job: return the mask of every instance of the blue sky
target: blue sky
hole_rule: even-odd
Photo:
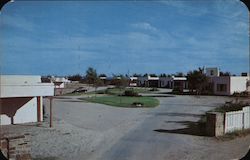
[[[140,73],[167,73],[186,72],[203,66],[212,67],[218,67],[222,70],[237,74],[248,71],[248,49],[249,45],[248,30],[248,12],[246,7],[238,0],[189,0],[141,1],[68,1],[17,1],[7,4],[2,10],[0,16],[0,26],[1,70],[2,74],[34,74],[39,75],[56,74],[54,75],[84,74],[86,69],[90,66],[96,68],[99,73],[113,74]]]

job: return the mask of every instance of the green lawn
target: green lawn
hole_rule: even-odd
[[[123,94],[125,90],[133,90],[138,93],[146,93],[150,92],[149,89],[143,88],[127,88],[123,89],[115,88],[109,88],[108,90],[107,88],[107,93],[110,94],[115,95],[119,95]]]
[[[128,88],[123,89],[115,88],[110,88],[102,90],[95,91],[97,92],[93,91],[85,93],[68,93],[64,95],[71,96],[78,96],[86,94],[89,95],[94,95],[95,93],[98,94],[102,94],[117,95],[121,95],[123,94],[125,90],[131,90],[133,89],[135,92],[140,93],[147,93],[151,92],[149,88]]]
[[[134,102],[138,102],[143,104],[143,107],[155,107],[159,105],[159,101],[155,98],[151,97],[134,97],[116,96],[100,96],[102,97],[97,97],[81,98],[83,100],[90,102],[104,104],[112,106],[123,107],[136,107],[132,105]]]

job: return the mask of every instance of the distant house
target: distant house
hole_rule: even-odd
[[[130,87],[137,87],[138,85],[138,77],[130,77],[129,84]]]
[[[50,77],[42,77],[42,82],[45,83],[53,83],[55,88],[55,95],[61,95],[63,94],[63,90],[66,86],[67,84],[71,83],[71,81],[64,77],[57,77],[54,76]]]
[[[231,95],[236,92],[242,92],[247,91],[247,83],[249,79],[249,77],[247,76],[220,76],[219,73],[219,69],[217,68],[207,68],[206,70],[206,74],[209,78],[210,86],[212,86],[213,93],[216,95]]]
[[[53,82],[55,86],[55,88],[65,88],[65,86],[66,84],[71,82],[71,81],[64,77],[51,77],[51,82]]]
[[[145,87],[158,87],[159,81],[159,77],[154,77],[147,75],[149,76],[142,77],[138,77],[138,86]]]
[[[211,68],[206,68],[206,73],[205,71],[206,76],[211,77],[216,77],[220,76],[220,72],[218,68],[217,67],[213,67]]]
[[[188,88],[188,84],[187,79],[186,77],[177,77],[174,76],[170,77],[160,77],[159,80],[159,84],[158,86],[162,88],[176,89],[178,88],[182,90],[182,89],[186,89]]]
[[[242,92],[247,91],[247,82],[249,79],[248,77],[238,76],[220,76],[218,77],[210,77],[210,81],[212,84],[213,89],[213,93],[216,95],[231,95],[236,92]]]
[[[13,75],[0,75],[0,102],[1,100],[0,113],[1,125],[16,124],[20,123],[35,122],[39,122],[43,120],[43,96],[54,96],[54,83],[41,83],[41,76],[35,76]]]

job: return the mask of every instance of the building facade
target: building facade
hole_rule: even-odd
[[[43,96],[54,96],[54,83],[41,83],[41,76],[35,76],[13,75],[0,75],[0,99],[1,103],[0,110],[0,115],[1,125],[15,124],[33,122],[39,122],[43,120]]]

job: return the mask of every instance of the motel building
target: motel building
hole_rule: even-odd
[[[132,87],[137,87],[138,79],[138,77],[130,77],[129,82],[129,86]]]
[[[154,77],[147,75],[149,76],[142,77],[138,77],[137,81],[138,79],[138,86],[143,87],[156,87],[157,89],[159,81],[159,77]]]
[[[33,122],[39,122],[43,121],[43,97],[50,97],[54,96],[54,83],[41,83],[41,76],[37,76],[15,75],[0,75],[0,119],[1,125],[17,124]]]
[[[248,86],[247,85],[249,80],[249,76],[243,74],[240,76],[220,76],[220,73],[218,68],[206,68],[206,74],[209,78],[210,83],[212,87],[213,93],[216,95],[231,95],[237,92],[244,92],[248,90]]]
[[[163,88],[170,88],[168,89],[180,88],[181,90],[186,89],[188,88],[188,84],[187,79],[186,77],[178,77],[172,76],[170,77],[159,77],[159,82],[158,87]]]

